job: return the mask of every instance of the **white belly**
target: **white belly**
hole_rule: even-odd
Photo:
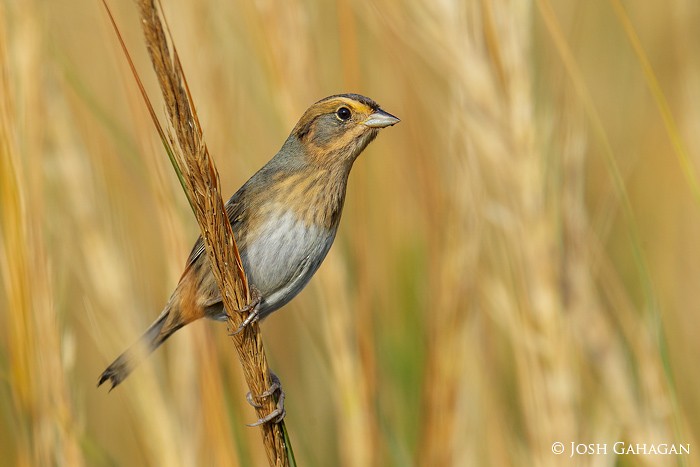
[[[264,223],[253,242],[249,240],[246,250],[241,252],[241,258],[250,283],[260,292],[263,301],[261,305],[261,318],[284,305],[302,290],[316,271],[327,254],[334,239],[336,230],[330,231],[322,226],[309,225],[298,220],[293,213],[288,212],[282,216]]]

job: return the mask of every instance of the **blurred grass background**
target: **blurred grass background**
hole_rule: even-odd
[[[700,465],[700,353],[699,258],[700,4],[691,0],[664,2],[483,0],[479,1],[208,1],[164,0],[164,6],[227,197],[277,151],[299,116],[312,102],[336,92],[357,92],[370,96],[403,122],[383,132],[355,164],[338,241],[313,282],[294,302],[265,322],[263,331],[271,363],[287,391],[287,424],[300,465],[384,466],[557,465]],[[177,281],[198,228],[148,117],[99,1],[1,0],[0,5],[0,450],[3,465],[266,465],[257,430],[244,427],[254,416],[224,325],[201,321],[179,332],[113,393],[95,389],[98,374],[156,317]],[[691,456],[553,456],[551,442],[612,443],[618,442],[691,444]],[[120,27],[154,98],[158,95],[142,42],[135,3],[111,2]]]

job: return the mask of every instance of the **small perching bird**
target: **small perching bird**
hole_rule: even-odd
[[[335,238],[343,207],[349,173],[356,158],[377,135],[380,129],[398,123],[399,119],[384,111],[372,99],[356,94],[342,94],[328,97],[312,105],[300,119],[278,153],[243,185],[226,203],[226,208],[247,277],[256,298],[251,312],[241,328],[253,321],[262,319],[289,302],[305,287],[324,259]],[[154,350],[181,327],[203,317],[224,321],[227,315],[200,236],[195,244],[180,280],[164,309],[137,343],[118,357],[100,376],[98,386],[109,380],[114,388],[128,376],[140,359]]]

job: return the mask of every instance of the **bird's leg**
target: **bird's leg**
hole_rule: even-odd
[[[286,414],[286,411],[284,407],[285,394],[282,389],[280,379],[272,372],[270,372],[271,385],[266,391],[256,396],[257,399],[261,399],[273,396],[277,393],[276,402],[276,408],[266,416],[251,424],[246,426],[255,427],[269,422],[276,423],[280,423],[284,418]],[[245,397],[249,404],[256,408],[262,407],[262,404],[255,402],[254,398],[249,391]]]
[[[245,313],[249,312],[249,314],[243,322],[239,326],[235,331],[229,334],[231,336],[237,335],[247,326],[251,323],[258,320],[259,314],[259,306],[262,300],[262,297],[259,291],[254,286],[250,286],[251,300],[242,310],[236,310],[240,313]]]

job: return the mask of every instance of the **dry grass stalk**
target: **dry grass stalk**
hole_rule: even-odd
[[[250,300],[250,293],[245,274],[220,192],[218,173],[209,155],[200,124],[175,47],[168,43],[168,38],[161,22],[159,10],[152,0],[144,0],[139,3],[143,30],[149,53],[162,93],[169,119],[167,130],[162,128],[130,59],[130,65],[159,133],[182,184],[199,225],[213,272],[221,291],[224,305],[227,310],[242,310]],[[232,337],[243,368],[245,379],[252,394],[261,394],[271,386],[270,373],[258,324],[253,322],[242,332]],[[260,425],[263,441],[270,465],[285,466],[289,464],[283,433],[283,424],[268,423]],[[271,397],[262,400],[262,406],[256,409],[258,417],[262,418],[275,409],[275,402]],[[237,329],[246,317],[245,313],[231,313],[229,317],[229,329]],[[122,41],[125,54],[129,55]]]

